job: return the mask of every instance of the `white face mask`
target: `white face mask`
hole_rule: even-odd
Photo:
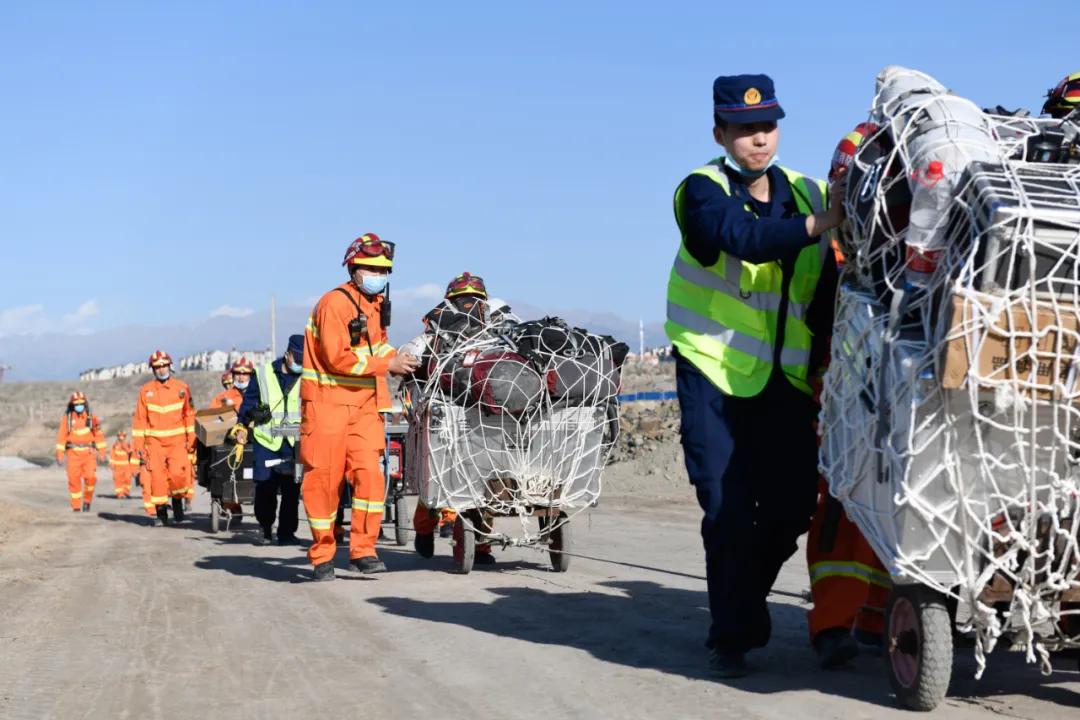
[[[163,368],[159,368],[154,370],[154,374],[156,378],[160,381],[165,381],[169,379],[171,373],[170,368],[167,367]]]
[[[242,383],[234,381],[234,387],[238,390],[243,391],[248,387],[249,383],[248,380]]]

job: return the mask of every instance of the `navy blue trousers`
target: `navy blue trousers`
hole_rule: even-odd
[[[766,598],[784,562],[797,550],[797,538],[807,530],[817,502],[817,444],[813,425],[817,406],[810,397],[795,389],[783,375],[776,372],[764,390],[752,399],[724,395],[693,364],[678,356],[676,370],[678,398],[681,410],[681,438],[688,474],[704,514],[701,531],[705,552],[711,623],[707,644],[722,650],[744,652],[767,644],[772,630]]]

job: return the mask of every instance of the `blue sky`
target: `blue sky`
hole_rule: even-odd
[[[1039,108],[1044,91],[1080,64],[1070,32],[1073,3],[1026,3],[1021,17],[1003,3],[900,3],[673,3],[580,2],[535,3],[55,3],[4,3],[0,10],[0,238],[8,270],[0,284],[0,335],[48,330],[87,332],[133,323],[168,323],[264,307],[272,291],[282,303],[304,304],[341,280],[340,258],[350,239],[368,230],[400,243],[394,287],[422,297],[464,268],[484,276],[495,294],[543,306],[611,311],[628,318],[661,319],[667,272],[678,241],[669,207],[674,187],[687,172],[716,153],[711,138],[711,81],[718,73],[771,73],[789,118],[782,122],[781,159],[788,166],[822,176],[837,139],[866,115],[876,71],[890,62],[918,67],[975,102]]]

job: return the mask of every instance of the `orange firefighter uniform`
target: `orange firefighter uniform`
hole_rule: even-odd
[[[300,459],[306,469],[301,492],[313,538],[307,557],[314,566],[330,562],[336,551],[335,522],[343,480],[346,476],[353,489],[349,553],[351,560],[376,556],[375,546],[382,520],[385,486],[379,459],[386,445],[381,410],[390,410],[390,396],[386,377],[390,361],[397,351],[387,343],[381,320],[383,296],[365,296],[350,281],[325,294],[315,306],[306,329],[300,392],[301,404]],[[349,324],[358,320],[358,308],[365,318],[367,331],[356,344],[351,341]]]
[[[133,447],[126,439],[123,434],[119,434],[117,440],[112,446],[109,456],[109,463],[113,476],[115,495],[119,498],[125,498],[130,495],[132,470],[131,460],[134,453]]]
[[[88,509],[93,497],[96,480],[96,461],[105,461],[106,441],[101,431],[98,418],[87,411],[77,413],[72,410],[61,418],[57,435],[55,449],[57,463],[66,463],[70,505],[72,510],[77,512]]]
[[[155,507],[168,504],[171,497],[188,497],[191,490],[192,474],[189,454],[194,452],[195,443],[194,422],[194,410],[188,384],[171,375],[166,381],[155,379],[144,384],[139,392],[133,426],[135,449],[141,453],[143,464],[142,485],[149,488],[149,502]]]
[[[822,478],[819,482],[819,499],[817,511],[812,519],[807,542],[807,555],[813,607],[807,614],[811,643],[821,631],[833,628],[845,628],[866,639],[881,637],[884,629],[884,610],[892,584],[890,576],[854,523],[847,517],[838,501],[829,497],[827,485]]]
[[[847,516],[838,500],[830,496],[826,480],[819,476],[817,509],[811,520],[806,549],[813,607],[808,612],[808,626],[811,645],[822,631],[837,629],[852,631],[861,639],[870,642],[881,639],[884,628],[884,611],[892,585],[891,577],[857,527]],[[845,137],[838,146],[829,176],[831,182],[836,176],[839,168],[848,166],[855,151],[866,135],[874,131],[873,126],[859,125],[854,132]],[[843,267],[845,258],[835,239],[832,248],[838,266]],[[816,401],[820,399],[820,385],[815,388]]]
[[[230,407],[238,411],[242,403],[243,395],[239,390],[232,386],[215,396],[211,402],[209,407],[215,409],[225,407]]]
[[[155,506],[151,499],[151,485],[149,473],[145,468],[141,451],[135,451],[132,456],[133,472],[140,474],[140,486],[142,493],[144,511],[153,518],[156,514]]]

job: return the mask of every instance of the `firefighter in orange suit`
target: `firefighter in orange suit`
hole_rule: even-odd
[[[222,383],[225,390],[214,398],[209,407],[213,408],[230,407],[238,412],[243,402],[244,393],[254,372],[254,365],[244,357],[240,357],[222,377]]]
[[[839,501],[829,495],[826,483],[822,479],[819,484],[819,504],[811,523],[807,543],[807,557],[813,607],[808,613],[808,625],[811,641],[823,668],[833,669],[854,658],[859,653],[857,639],[868,645],[881,645],[884,628],[884,610],[891,587],[891,578],[857,527],[846,515]]]
[[[326,293],[315,306],[306,328],[300,390],[301,407],[300,460],[304,467],[302,496],[313,538],[308,554],[315,580],[334,579],[335,522],[343,480],[347,476],[353,490],[349,551],[351,565],[364,574],[383,572],[386,566],[378,559],[375,548],[381,524],[385,489],[380,457],[386,447],[381,411],[391,409],[387,373],[404,374],[414,371],[419,362],[411,354],[397,352],[387,342],[389,303],[386,293],[387,280],[393,265],[394,245],[369,232],[352,242],[342,263],[348,269],[349,281]]]
[[[857,638],[870,645],[880,645],[884,628],[884,610],[891,585],[891,578],[857,527],[846,515],[840,502],[831,496],[824,478],[819,478],[817,509],[811,521],[806,549],[813,607],[808,613],[808,625],[811,642],[823,668],[833,669],[856,657],[859,651]],[[874,124],[862,123],[840,141],[833,156],[829,177],[830,183],[849,167],[859,147],[879,130]],[[833,244],[838,267],[843,268],[844,258],[838,246]]]
[[[175,521],[184,520],[184,498],[188,496],[192,479],[190,456],[195,449],[194,410],[189,386],[183,381],[171,375],[172,361],[168,354],[158,350],[151,355],[149,363],[155,378],[143,385],[139,392],[135,414],[133,432],[136,450],[141,453],[144,469],[143,486],[149,485],[149,501],[154,507],[157,524],[169,524],[168,505],[171,499]]]
[[[212,409],[218,409],[224,407],[237,407],[236,396],[240,394],[235,390],[231,369],[224,372],[221,378],[221,382],[223,390],[212,399],[209,406]]]
[[[82,392],[76,391],[70,396],[66,411],[59,424],[55,448],[56,462],[66,466],[71,510],[75,512],[86,512],[90,510],[96,479],[96,462],[105,462],[106,441],[101,431],[98,418],[91,413],[86,397]]]
[[[115,494],[116,498],[125,498],[130,497],[132,468],[131,459],[134,452],[131,444],[127,441],[125,431],[121,430],[117,434],[117,438],[110,451],[109,462],[113,477]]]

